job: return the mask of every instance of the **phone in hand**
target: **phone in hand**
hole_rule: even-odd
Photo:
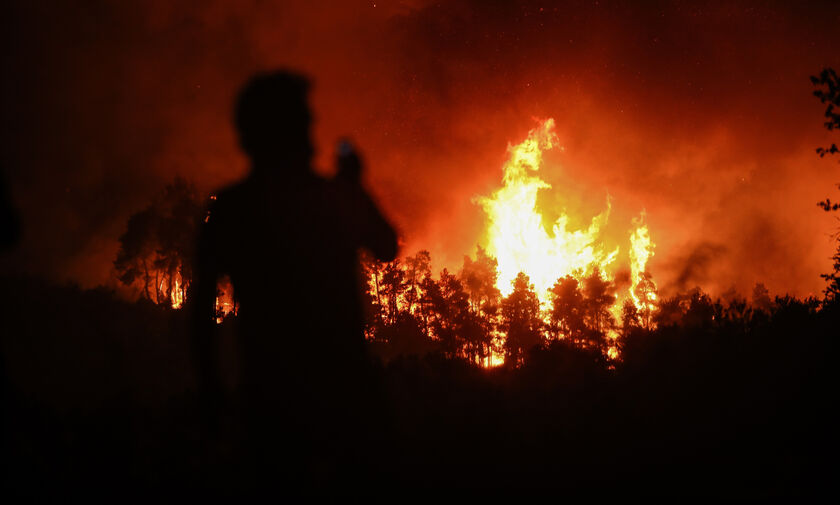
[[[347,138],[343,138],[338,141],[336,152],[337,178],[350,182],[358,183],[361,178],[361,161],[353,144]]]

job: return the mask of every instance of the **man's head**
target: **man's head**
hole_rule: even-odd
[[[283,165],[290,169],[306,167],[314,151],[310,137],[311,115],[308,105],[309,82],[305,77],[286,71],[278,71],[254,76],[244,87],[237,98],[234,122],[239,134],[240,144],[255,166],[259,167]]]

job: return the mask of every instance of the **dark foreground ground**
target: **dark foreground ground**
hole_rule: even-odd
[[[73,496],[124,501],[228,500],[269,492],[281,500],[294,490],[311,494],[358,494],[395,502],[420,497],[546,496],[554,500],[695,497],[758,499],[833,496],[838,482],[837,357],[840,317],[837,303],[819,309],[814,302],[778,299],[771,312],[718,313],[699,302],[689,307],[678,324],[628,337],[621,363],[611,370],[594,355],[557,344],[533,352],[522,369],[487,371],[437,355],[398,358],[378,367],[375,373],[384,392],[370,426],[373,433],[357,466],[326,471],[311,484],[295,486],[279,475],[272,486],[272,468],[261,468],[268,478],[257,481],[242,442],[248,431],[236,406],[240,401],[234,387],[235,359],[225,363],[230,391],[218,425],[208,426],[197,394],[184,313],[145,303],[131,304],[117,300],[111,293],[50,286],[30,280],[4,279],[1,297],[5,378],[3,396],[3,495],[21,500],[67,501]],[[277,451],[277,469],[289,466],[282,451]],[[235,347],[227,340],[225,356],[233,356]]]

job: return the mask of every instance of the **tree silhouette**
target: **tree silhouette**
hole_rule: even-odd
[[[415,256],[384,263],[363,256],[363,271],[369,281],[365,298],[368,318],[366,329],[367,338],[379,346],[386,345],[388,349],[382,353],[389,358],[404,354],[424,354],[436,348],[449,357],[465,356],[478,360],[480,344],[485,340],[482,324],[470,308],[469,297],[459,278],[445,269],[441,272],[439,281],[431,277],[431,259],[428,251],[420,251]]]
[[[505,364],[514,367],[522,364],[528,351],[542,342],[543,323],[540,314],[540,304],[533,285],[528,276],[521,271],[512,283],[513,289],[510,295],[501,301],[501,325],[506,337],[503,347],[505,354]]]
[[[682,325],[691,328],[707,328],[711,326],[720,312],[719,308],[720,304],[713,302],[709,295],[697,288],[690,293],[685,301],[686,309],[682,317]]]
[[[195,187],[182,178],[175,178],[149,206],[131,216],[128,221],[125,233],[119,237],[120,246],[114,264],[119,280],[126,285],[132,285],[139,281],[142,287],[141,296],[159,303],[171,304],[174,297],[183,302],[192,278],[193,243],[198,224],[202,216],[202,204]]]
[[[615,319],[609,310],[615,302],[614,285],[608,280],[603,278],[600,270],[596,265],[591,274],[583,278],[584,312],[584,320],[586,327],[583,337],[583,343],[584,347],[606,348],[606,339],[609,332],[615,328]]]
[[[440,311],[444,303],[440,285],[431,276],[427,276],[421,281],[420,288],[421,293],[418,302],[418,317],[422,320],[426,334],[431,335],[432,331],[431,326],[437,323],[437,319],[440,317]]]
[[[406,287],[405,278],[405,273],[401,267],[400,261],[397,259],[391,262],[385,263],[378,281],[380,305],[384,310],[384,319],[387,324],[394,324],[397,320],[400,307],[399,305],[401,296],[403,295]]]
[[[470,309],[468,296],[460,280],[445,268],[440,274],[440,279],[437,283],[429,277],[425,277],[423,285],[424,296],[422,301],[423,311],[428,321],[430,335],[436,339],[439,347],[445,355],[451,358],[458,356],[471,356],[474,352],[470,344],[472,339],[476,339],[476,333],[480,331],[480,326]]]
[[[499,301],[500,293],[496,285],[498,277],[498,263],[496,259],[488,255],[484,249],[479,246],[476,252],[476,259],[472,260],[469,256],[465,254],[463,265],[459,275],[469,295],[471,306],[475,312],[495,311]]]
[[[641,277],[634,290],[634,294],[642,306],[638,311],[639,322],[640,326],[646,329],[651,329],[653,322],[653,315],[656,307],[657,297],[657,289],[650,273],[646,271],[641,273]]]
[[[818,76],[811,76],[810,79],[813,84],[818,87],[813,93],[823,104],[827,104],[824,116],[826,120],[823,125],[830,131],[840,128],[840,79],[834,69],[830,68],[824,68]],[[823,157],[827,154],[833,155],[840,151],[834,142],[829,147],[819,147],[815,150],[819,156]],[[834,204],[832,208],[828,208],[825,210],[838,210],[838,204]]]
[[[150,289],[155,287],[155,297],[157,294],[156,283],[153,282],[155,257],[157,248],[156,239],[157,216],[153,206],[131,215],[127,224],[127,231],[119,237],[120,247],[114,265],[118,273],[120,281],[126,285],[131,285],[138,279],[142,280],[142,296],[151,300],[153,296]]]
[[[828,274],[821,274],[821,277],[828,282],[828,286],[826,287],[824,292],[827,301],[835,301],[840,299],[840,240],[838,240],[838,247],[836,252],[832,258],[833,262],[833,271]]]
[[[656,327],[667,327],[679,324],[685,312],[686,307],[685,296],[679,293],[672,296],[662,299],[659,304],[658,309],[653,315],[653,321]]]
[[[369,340],[376,340],[379,331],[384,324],[384,319],[382,305],[382,299],[380,287],[381,272],[385,265],[367,252],[363,250],[360,254],[360,268],[362,299],[363,308],[365,319],[365,337]]]
[[[818,88],[813,93],[823,104],[827,104],[824,114],[825,120],[824,125],[829,131],[840,130],[840,78],[833,68],[824,68],[818,76],[811,76],[810,80]],[[824,292],[827,299],[833,300],[837,298],[840,287],[840,234],[836,237],[837,245],[837,251],[832,258],[834,262],[832,272],[827,274],[821,274],[821,277],[829,283]],[[839,152],[837,144],[833,143],[828,147],[819,147],[815,150],[819,156],[823,157],[827,154],[833,155]],[[817,204],[826,211],[835,211],[840,210],[840,204],[827,198]]]
[[[420,320],[414,315],[401,310],[395,317],[394,322],[380,328],[377,334],[377,340],[381,343],[387,343],[388,349],[385,353],[385,358],[391,358],[402,355],[422,355],[429,352],[434,348],[423,328]]]
[[[439,281],[442,305],[436,308],[442,317],[438,318],[435,332],[440,340],[443,352],[451,357],[459,355],[466,344],[466,330],[471,322],[468,296],[462,284],[458,278],[445,269],[441,272]]]
[[[753,307],[766,313],[769,313],[772,309],[773,305],[773,301],[770,296],[769,291],[763,283],[756,283],[753,289],[752,298],[752,303]]]
[[[636,329],[642,327],[640,312],[633,301],[634,300],[628,298],[623,301],[621,314],[622,326],[622,335],[625,339]]]
[[[570,275],[559,279],[550,290],[552,302],[550,317],[550,330],[554,338],[565,337],[572,345],[580,342],[585,332],[584,315],[586,310],[583,293],[581,292],[578,279]]]
[[[418,301],[421,295],[421,287],[424,279],[431,276],[431,260],[430,253],[426,250],[421,250],[413,256],[405,258],[405,281],[406,287],[405,294],[406,310],[413,314],[415,310],[415,305]]]
[[[469,332],[465,337],[469,354],[478,360],[485,360],[492,354],[494,333],[497,325],[498,310],[501,297],[501,293],[497,287],[498,271],[498,263],[496,259],[488,255],[484,249],[478,246],[475,261],[466,254],[459,276],[469,296],[470,308],[472,315],[472,321],[468,326]]]
[[[367,255],[362,256],[362,272],[369,283],[363,297],[366,318],[365,335],[382,357],[389,359],[402,354],[423,354],[431,350],[427,332],[428,322],[424,317],[422,302],[422,293],[425,279],[430,279],[428,272],[430,262],[428,253],[422,250],[417,256],[408,258],[404,261],[381,262]]]

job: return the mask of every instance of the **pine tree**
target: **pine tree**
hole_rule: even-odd
[[[521,365],[524,361],[527,352],[534,347],[542,343],[542,329],[543,323],[540,314],[540,304],[533,285],[527,275],[521,271],[513,281],[513,290],[509,296],[502,300],[501,307],[502,328],[506,334],[504,346],[506,364],[513,367]]]
[[[836,252],[832,258],[833,262],[833,272],[828,274],[821,274],[821,277],[829,283],[824,292],[827,301],[835,301],[840,299],[840,239],[838,239],[838,247]]]

